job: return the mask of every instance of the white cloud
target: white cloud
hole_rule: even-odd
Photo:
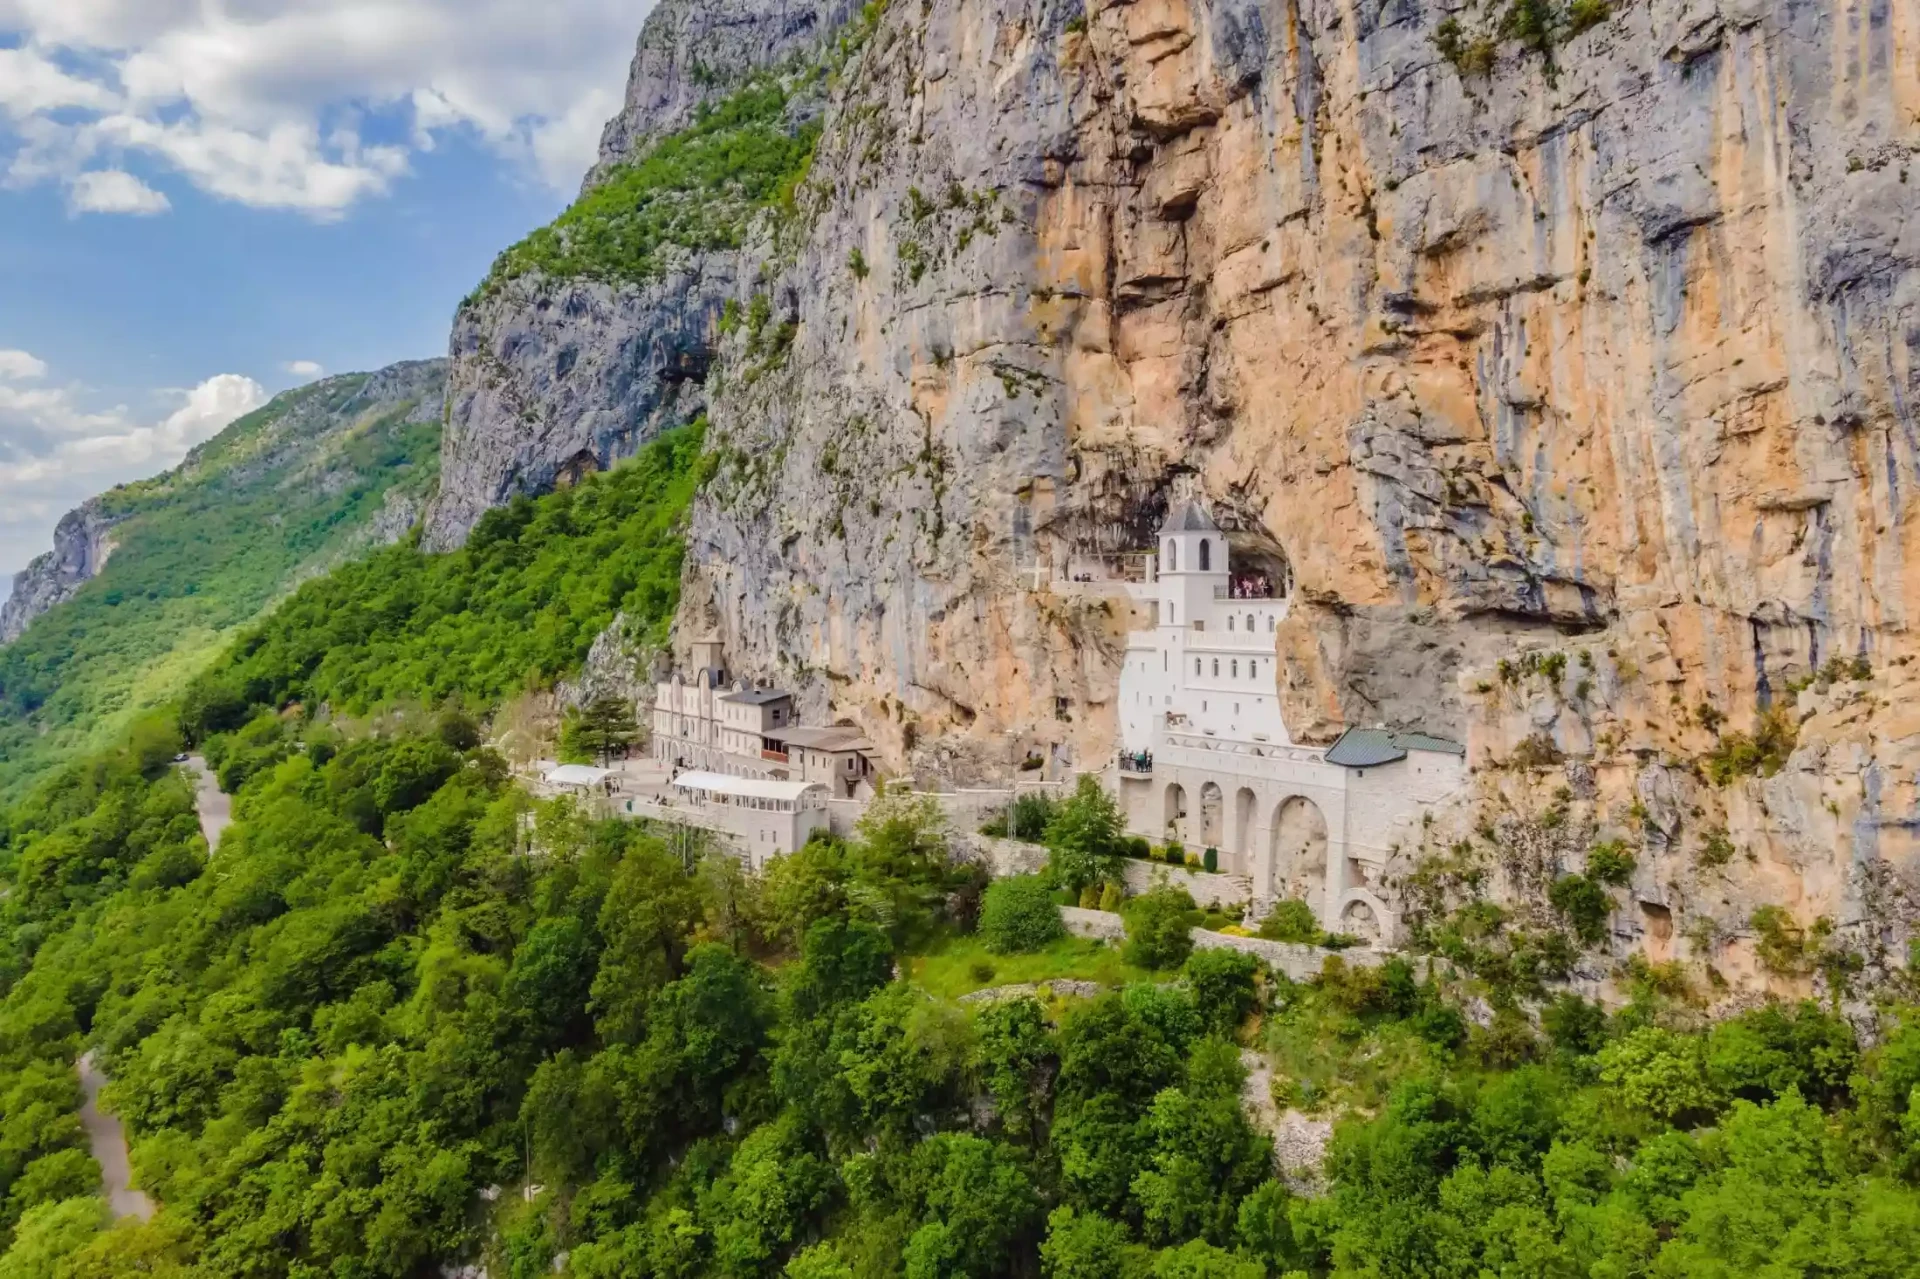
[[[0,350],[0,380],[36,380],[45,376],[48,371],[47,365],[41,360],[27,352],[18,350]]]
[[[463,128],[561,190],[571,189],[594,158],[601,126],[619,104],[626,66],[651,0],[278,0],[0,0],[0,37],[19,46],[0,50],[0,160],[12,185],[82,182],[87,166],[101,160],[116,171],[128,155],[167,166],[215,197],[328,218],[387,190],[442,133]]]
[[[310,360],[295,360],[286,362],[282,366],[283,371],[293,376],[305,378],[318,378],[324,374],[324,369],[322,365]]]
[[[251,378],[234,374],[217,374],[189,390],[157,393],[171,411],[155,410],[155,421],[124,406],[89,407],[84,388],[11,384],[45,378],[46,364],[22,351],[0,353],[0,405],[0,570],[10,575],[47,547],[48,531],[62,513],[115,484],[142,478],[177,464],[194,447],[267,401],[267,391]]]
[[[148,186],[134,175],[118,170],[101,170],[82,173],[69,188],[69,208],[75,213],[129,214],[139,216],[151,216],[167,211],[172,206],[164,194]]]

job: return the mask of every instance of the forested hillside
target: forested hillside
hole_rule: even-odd
[[[532,805],[458,713],[361,738],[270,712],[208,748],[274,753],[241,787],[235,823],[210,863],[164,741],[69,768],[11,814],[0,963],[0,1276],[414,1276],[477,1260],[494,1276],[851,1276],[1257,1279],[1262,1276],[1901,1276],[1920,1254],[1919,1028],[1907,1007],[1889,1009],[1880,1045],[1863,1051],[1848,1024],[1816,1005],[1763,1008],[1710,1029],[1655,981],[1614,1017],[1569,995],[1547,1004],[1539,1033],[1518,1017],[1476,1027],[1448,990],[1397,964],[1294,984],[1231,952],[1130,954],[1162,971],[1092,998],[957,1003],[931,994],[913,975],[959,946],[977,955],[968,986],[991,984],[996,956],[977,947],[981,875],[948,860],[936,810],[908,795],[883,799],[851,842],[820,840],[757,877],[626,823],[591,823],[562,802]],[[86,1046],[107,1066],[157,1218],[108,1228],[77,1124],[73,1058]],[[1273,1176],[1272,1145],[1241,1103],[1250,1061],[1274,1067],[1278,1102],[1338,1120],[1320,1188],[1301,1195]],[[1034,915],[996,886],[984,911],[988,947],[1046,945]]]
[[[437,475],[444,364],[431,362],[329,379],[285,394],[200,447],[174,472],[112,490],[96,501],[98,520],[111,523],[112,554],[97,577],[32,622],[20,639],[0,649],[0,794],[16,796],[37,772],[79,750],[111,743],[139,711],[165,703],[244,624],[306,574],[406,531]]]

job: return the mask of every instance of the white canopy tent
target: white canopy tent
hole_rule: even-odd
[[[612,770],[576,764],[558,765],[544,774],[544,779],[547,784],[558,787],[590,788],[602,785],[613,774]]]
[[[711,800],[779,811],[794,811],[803,807],[811,808],[823,805],[827,797],[827,789],[822,783],[738,777],[711,772],[693,771],[680,774],[672,783],[673,787]]]

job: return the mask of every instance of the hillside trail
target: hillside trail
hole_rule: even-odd
[[[213,773],[209,770],[203,757],[195,753],[185,761],[185,769],[196,782],[196,806],[201,827],[211,853],[216,852],[223,831],[232,822],[232,798],[221,790]]]
[[[85,1096],[80,1116],[92,1153],[102,1170],[103,1188],[115,1219],[136,1218],[143,1222],[151,1219],[157,1207],[144,1192],[132,1188],[129,1149],[121,1121],[99,1109],[99,1095],[107,1080],[89,1052],[80,1057],[76,1064]]]
[[[129,1149],[122,1122],[99,1108],[99,1095],[108,1080],[88,1051],[76,1063],[85,1098],[79,1115],[93,1155],[102,1170],[103,1188],[115,1219],[136,1218],[150,1221],[156,1209],[151,1197],[131,1186],[132,1176]],[[216,853],[222,833],[232,820],[231,797],[222,792],[202,756],[194,755],[184,761],[184,768],[195,782],[197,814],[210,851]]]

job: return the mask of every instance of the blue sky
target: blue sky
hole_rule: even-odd
[[[0,0],[0,596],[26,561],[49,546],[54,522],[79,501],[116,483],[157,472],[270,395],[318,376],[444,353],[452,310],[502,249],[564,208],[593,156],[601,125],[618,108],[633,47],[652,0],[166,0]]]

